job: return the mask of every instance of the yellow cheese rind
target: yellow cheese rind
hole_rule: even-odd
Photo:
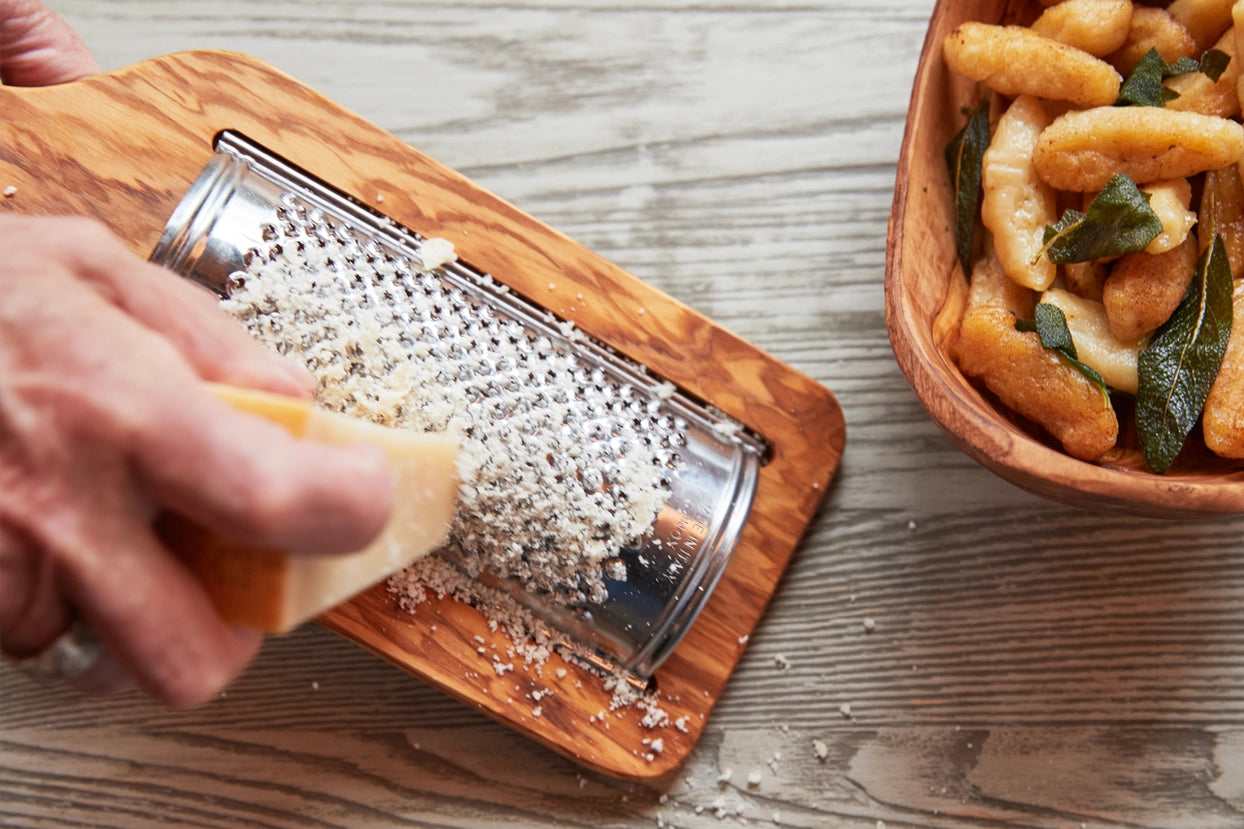
[[[195,574],[224,620],[270,632],[285,632],[370,587],[443,544],[456,508],[458,440],[447,435],[400,431],[313,407],[309,402],[249,389],[213,384],[211,390],[234,407],[277,423],[298,438],[336,444],[371,443],[386,451],[394,477],[394,503],[388,524],[365,549],[341,555],[311,555],[288,551],[254,548],[215,534],[178,517],[165,515],[158,527],[163,538]]]

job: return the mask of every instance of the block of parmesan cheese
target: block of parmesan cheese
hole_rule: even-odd
[[[385,449],[395,478],[394,503],[389,523],[376,539],[362,550],[342,555],[308,555],[289,551],[250,547],[218,535],[177,516],[163,515],[157,526],[162,537],[195,573],[224,620],[270,632],[283,633],[370,587],[443,544],[456,507],[458,487],[457,465],[458,441],[450,436],[393,429],[314,407],[309,401],[213,383],[210,388],[230,405],[278,423],[296,437],[331,443],[370,443]]]

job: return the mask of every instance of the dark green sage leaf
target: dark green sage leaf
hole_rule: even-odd
[[[1051,350],[1058,350],[1073,358],[1077,356],[1071,334],[1064,315],[1060,308],[1048,303],[1039,303],[1034,310],[1034,320],[1017,320],[1017,330],[1037,332],[1044,348]]]
[[[1044,348],[1057,352],[1062,359],[1096,385],[1103,394],[1108,396],[1109,392],[1104,378],[1093,368],[1079,361],[1071,333],[1062,310],[1053,304],[1040,303],[1034,308],[1034,320],[1017,320],[1016,326],[1019,331],[1036,331]]]
[[[988,113],[988,99],[982,99],[974,110],[969,111],[967,122],[946,148],[945,157],[950,172],[954,196],[954,208],[955,220],[954,228],[956,252],[964,274],[970,277],[972,262],[972,256],[981,194],[982,160],[990,139]]]
[[[1055,265],[1090,261],[1144,250],[1162,230],[1161,221],[1149,205],[1150,196],[1140,191],[1126,174],[1118,174],[1108,182],[1094,198],[1085,213],[1068,209],[1056,224],[1045,226],[1042,251]]]
[[[1232,327],[1232,280],[1227,253],[1221,235],[1215,234],[1213,243],[1200,257],[1195,275],[1184,298],[1169,320],[1158,330],[1139,356],[1139,383],[1137,395],[1137,426],[1146,463],[1156,473],[1165,473],[1181,451],[1188,435],[1201,415],[1210,388],[1220,368]]]
[[[1133,71],[1121,86],[1116,106],[1134,105],[1163,107],[1169,101],[1179,97],[1177,92],[1164,86],[1162,82],[1167,78],[1199,71],[1217,83],[1230,60],[1230,56],[1220,50],[1213,49],[1207,50],[1199,61],[1186,57],[1180,58],[1173,64],[1167,64],[1156,49],[1150,49],[1140,60]]]
[[[1216,83],[1226,69],[1232,57],[1221,50],[1210,49],[1203,54],[1197,71],[1200,71]]]
[[[1166,76],[1169,66],[1155,48],[1151,48],[1138,62],[1135,69],[1122,84],[1115,106],[1148,106],[1163,107],[1167,101],[1178,97],[1178,93],[1165,87],[1162,82]]]

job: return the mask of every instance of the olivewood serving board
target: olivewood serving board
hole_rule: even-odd
[[[254,58],[223,52],[189,52],[162,58],[72,84],[34,89],[0,88],[0,186],[17,188],[0,209],[35,215],[74,214],[100,219],[142,257],[149,256],[174,209],[212,154],[215,135],[233,129],[419,234],[451,239],[460,258],[761,434],[770,449],[748,521],[732,560],[699,618],[654,678],[661,708],[684,727],[646,728],[637,707],[608,712],[612,697],[595,674],[555,655],[538,672],[515,660],[515,670],[499,677],[477,649],[504,651],[510,642],[474,608],[448,598],[426,600],[412,613],[400,609],[382,584],[322,616],[320,623],[413,674],[591,769],[630,779],[658,778],[675,771],[693,747],[789,561],[827,491],[845,445],[844,417],[832,392],[387,133]],[[540,699],[538,713],[530,694],[552,690]]]

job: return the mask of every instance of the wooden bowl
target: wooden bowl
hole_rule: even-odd
[[[1223,460],[1204,449],[1195,431],[1175,465],[1163,476],[1147,470],[1130,426],[1131,412],[1120,412],[1120,446],[1095,464],[1068,457],[1041,429],[1010,412],[960,372],[950,352],[967,294],[967,281],[957,265],[953,236],[951,184],[942,152],[964,121],[960,109],[978,100],[976,85],[947,71],[942,58],[942,39],[965,19],[996,23],[1032,19],[1033,4],[1012,0],[939,0],[934,10],[914,82],[888,232],[885,295],[886,324],[896,358],[916,394],[938,426],[973,458],[1006,480],[1037,494],[1080,507],[1117,510],[1162,517],[1191,517],[1244,512],[1244,462]]]

